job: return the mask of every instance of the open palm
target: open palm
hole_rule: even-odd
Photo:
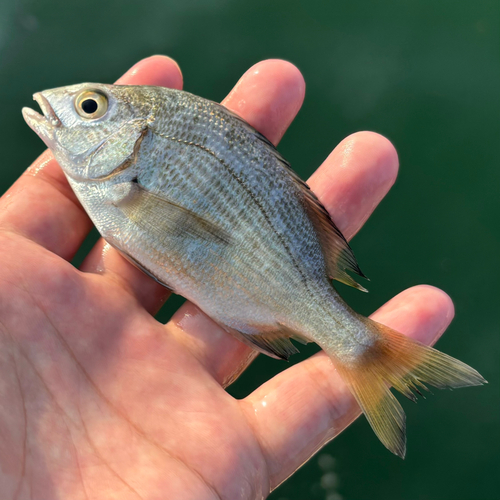
[[[192,304],[185,303],[166,326],[159,323],[152,316],[169,296],[166,290],[129,264],[101,240],[78,271],[69,262],[92,226],[50,153],[45,152],[0,200],[0,404],[0,489],[3,499],[103,499],[260,500],[359,415],[359,408],[339,378],[329,359],[321,353],[282,372],[242,401],[234,400],[224,389],[249,364],[255,353],[228,335]],[[364,132],[346,138],[308,181],[348,239],[355,234],[391,186],[397,174],[397,156],[389,141],[376,134]],[[223,103],[277,144],[302,104],[305,84],[298,70],[287,62],[275,60],[257,63],[241,79]],[[425,343],[433,343],[453,318],[453,305],[446,294],[427,285],[404,291],[375,314],[376,319]],[[181,88],[181,71],[170,58],[156,56],[140,62],[118,81],[123,84],[149,84]]]

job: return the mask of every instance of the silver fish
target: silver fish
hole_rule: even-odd
[[[332,285],[333,279],[364,290],[346,271],[363,275],[347,242],[322,205],[271,143],[243,120],[217,103],[177,90],[143,86],[120,86],[86,83],[41,92],[34,95],[45,116],[24,107],[24,119],[52,151],[77,196],[102,236],[140,269],[170,289],[192,301],[232,335],[269,356],[286,359],[298,350],[289,339],[317,343],[328,355],[354,395],[379,439],[391,451],[403,458],[406,446],[404,411],[389,389],[391,385],[413,401],[427,383],[439,388],[478,385],[486,382],[477,371],[461,362],[354,312],[340,297]]]

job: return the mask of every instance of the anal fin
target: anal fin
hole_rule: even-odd
[[[291,343],[290,337],[302,343],[307,343],[306,339],[290,332],[283,330],[264,331],[261,333],[245,333],[235,329],[223,326],[226,330],[242,342],[254,349],[273,358],[277,359],[288,360],[290,356],[300,351]]]

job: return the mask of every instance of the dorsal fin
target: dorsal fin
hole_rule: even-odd
[[[333,221],[327,211],[309,187],[292,169],[288,161],[280,154],[272,143],[263,135],[257,131],[240,117],[227,109],[228,114],[241,121],[252,134],[266,146],[268,151],[288,170],[293,180],[299,188],[303,196],[303,202],[315,229],[325,258],[326,268],[329,277],[361,291],[368,292],[365,288],[354,280],[345,270],[351,271],[366,279],[366,277],[359,267],[353,252],[345,238]]]
[[[335,224],[326,210],[305,183],[301,182],[302,189],[304,194],[304,201],[311,220],[318,236],[323,252],[325,258],[326,268],[329,278],[334,279],[361,291],[368,292],[365,288],[354,280],[345,270],[351,271],[366,279],[366,277],[362,272],[350,247],[345,238]]]

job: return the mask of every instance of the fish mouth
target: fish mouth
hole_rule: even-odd
[[[30,108],[24,107],[22,110],[23,116],[26,122],[30,127],[44,142],[50,149],[55,143],[54,132],[57,127],[61,126],[61,122],[46,98],[40,93],[35,93],[32,98],[39,104],[43,115]]]

